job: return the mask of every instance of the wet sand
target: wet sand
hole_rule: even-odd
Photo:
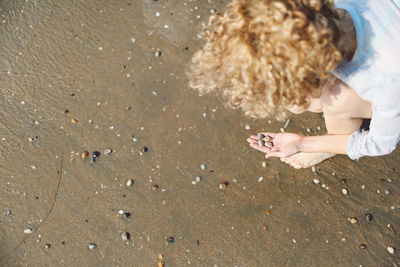
[[[345,156],[339,156],[318,165],[314,173],[311,169],[295,170],[275,159],[269,160],[263,168],[263,155],[247,146],[246,138],[251,134],[264,130],[279,131],[284,124],[275,120],[251,120],[238,111],[225,108],[221,99],[214,95],[200,97],[186,86],[184,69],[194,51],[201,45],[196,36],[201,25],[214,10],[220,10],[228,1],[132,0],[66,1],[0,0],[0,140],[0,266],[157,266],[160,253],[166,266],[399,266],[400,256],[400,150],[388,156],[351,161]],[[325,133],[320,114],[293,115],[287,130],[308,135]],[[101,154],[93,163],[90,158],[94,150]],[[121,240],[122,232],[130,233],[130,240]],[[81,156],[82,151],[91,152],[85,160]],[[219,189],[219,183],[229,182],[225,189]],[[126,186],[127,179],[135,180],[130,187]],[[371,221],[366,220],[366,213],[374,215]],[[354,216],[359,221],[353,224],[348,220]],[[88,249],[90,242],[98,246],[92,250]],[[387,247],[395,247],[394,254],[389,253]],[[131,216],[120,215],[120,209]]]

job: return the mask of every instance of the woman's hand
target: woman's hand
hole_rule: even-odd
[[[262,152],[266,153],[265,158],[276,157],[284,158],[290,156],[299,152],[299,146],[304,136],[298,134],[292,133],[270,133],[264,132],[262,133],[258,133],[263,135],[272,137],[271,141],[273,145],[271,149],[267,147],[258,145],[258,139],[257,135],[252,135],[246,140],[249,142],[250,146]]]

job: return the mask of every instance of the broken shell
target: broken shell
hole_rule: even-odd
[[[158,262],[158,267],[164,267],[164,263],[161,261]]]
[[[52,246],[48,243],[47,243],[43,246],[47,249],[48,249]]]
[[[270,210],[268,208],[266,211],[266,215],[270,215]]]
[[[76,122],[77,124],[78,120],[74,118],[71,118],[71,122],[75,124]]]
[[[89,154],[89,152],[87,151],[83,151],[81,155],[81,157],[85,159],[85,157],[86,159]]]
[[[265,231],[269,230],[268,229],[267,225],[263,224],[263,230]]]
[[[360,249],[365,249],[368,247],[366,245],[362,243],[362,244],[359,245]]]
[[[345,196],[346,195],[348,194],[348,190],[344,188],[343,187],[342,192]]]
[[[163,255],[161,254],[159,254],[158,257],[159,260],[162,260],[163,259]]]
[[[158,189],[158,185],[157,184],[153,184],[155,185],[152,185],[152,190],[157,190]]]
[[[315,184],[319,184],[320,182],[320,180],[318,179],[313,179],[313,181]]]

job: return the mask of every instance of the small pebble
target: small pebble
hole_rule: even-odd
[[[219,189],[224,189],[230,184],[226,181],[224,181],[219,184]]]
[[[131,213],[127,212],[124,212],[122,215],[123,218],[125,219],[129,219],[131,217]]]
[[[266,211],[266,215],[270,215],[270,210],[268,208]]]
[[[107,148],[104,152],[105,155],[111,154],[113,151],[111,148]]]
[[[264,231],[267,231],[268,229],[267,225],[263,224],[262,228],[263,228]]]
[[[344,188],[343,187],[342,192],[345,196],[346,195],[348,194],[348,190]]]
[[[258,178],[258,182],[262,182],[264,178],[264,176],[263,178],[262,176]]]
[[[25,234],[32,234],[33,233],[32,229],[28,228],[25,228],[24,231]]]
[[[195,180],[198,184],[201,180],[201,177],[200,176],[196,176]]]
[[[31,168],[34,170],[38,169],[37,168],[37,166],[35,165],[31,165]]]
[[[152,185],[152,190],[157,190],[158,189],[158,185],[157,184],[153,184],[155,185]]]
[[[77,119],[73,118],[71,118],[71,122],[74,124],[75,124],[79,121]]]
[[[248,124],[246,124],[245,127],[246,130],[251,130],[251,126]]]
[[[204,163],[202,164],[200,164],[200,168],[201,170],[205,170],[206,166]]]
[[[81,156],[83,159],[87,158],[87,157],[89,154],[89,152],[87,151],[83,151],[81,155]]]
[[[262,163],[262,167],[265,168],[267,167],[267,164],[264,160]]]
[[[386,195],[390,195],[391,193],[392,192],[388,189],[386,189],[385,192]]]
[[[368,247],[363,243],[359,245],[360,249],[365,249]]]
[[[93,250],[97,248],[97,244],[93,243],[89,243],[88,248],[89,250]]]
[[[48,243],[47,243],[43,246],[47,249],[48,249],[52,246]]]
[[[390,254],[394,254],[395,252],[395,248],[393,247],[389,247],[391,246],[387,247],[387,249]]]
[[[167,238],[167,242],[169,243],[173,243],[174,241],[174,237],[171,237],[171,236]]]
[[[128,179],[126,182],[126,186],[130,187],[131,186],[134,184],[134,180],[132,179]]]
[[[313,181],[315,184],[319,184],[320,182],[320,180],[318,179],[313,179]]]
[[[130,234],[127,232],[123,232],[121,236],[122,240],[126,241],[130,240]]]

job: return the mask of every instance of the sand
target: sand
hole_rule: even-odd
[[[0,208],[0,266],[157,266],[159,260],[169,266],[400,266],[400,184],[399,149],[389,156],[352,161],[345,156],[338,156],[318,165],[314,174],[310,169],[296,170],[275,159],[267,160],[265,168],[263,155],[247,146],[246,137],[263,130],[278,131],[285,122],[248,119],[240,111],[226,108],[219,97],[212,94],[200,97],[188,87],[184,72],[193,52],[201,45],[196,33],[214,9],[220,11],[227,1],[133,0],[47,0],[0,0]],[[292,117],[286,131],[312,135],[325,133],[321,114],[305,114]],[[93,163],[90,158],[94,150],[101,154]],[[121,239],[122,232],[130,233],[130,240]],[[86,160],[81,157],[83,150],[90,153]],[[367,212],[373,215],[373,221],[366,221]],[[359,220],[355,225],[348,220],[353,216]],[[223,189],[218,188],[221,182],[230,183]],[[87,249],[90,242],[98,246],[92,250]],[[121,209],[131,217],[127,218],[118,213]],[[126,186],[127,179],[135,180],[130,187]],[[388,251],[387,247],[395,247],[394,255]]]

